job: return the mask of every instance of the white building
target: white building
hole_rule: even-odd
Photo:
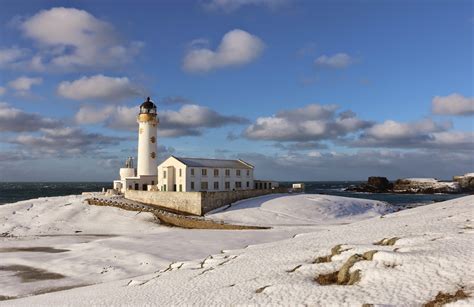
[[[250,164],[242,160],[203,159],[201,158],[186,158],[171,156],[158,166],[158,189],[161,191],[176,191],[181,192],[204,191],[226,191],[254,189],[254,167]]]
[[[126,189],[135,190],[148,190],[148,185],[157,185],[157,128],[158,122],[156,105],[148,97],[146,101],[141,104],[139,113],[137,117],[137,121],[139,125],[138,133],[138,150],[137,169],[133,168],[133,161],[129,158],[127,161],[125,168],[120,168],[120,180],[115,180],[113,185],[115,190],[124,193]]]

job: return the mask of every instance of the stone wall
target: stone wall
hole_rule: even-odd
[[[171,192],[147,191],[127,190],[125,193],[125,198],[172,211],[197,215],[202,215],[213,210],[240,200],[274,193],[287,193],[287,188],[275,188],[277,189],[228,191],[220,192]]]
[[[202,192],[202,210],[203,214],[226,205],[228,205],[240,200],[275,193],[286,193],[288,189],[284,188],[278,188],[274,189],[264,189],[260,190],[256,189],[248,190],[230,191],[218,192]]]
[[[201,192],[171,192],[127,190],[125,193],[125,198],[143,203],[168,209],[182,213],[187,213],[195,215],[203,215],[201,208]]]

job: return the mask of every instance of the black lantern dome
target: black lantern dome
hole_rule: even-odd
[[[147,97],[147,100],[140,105],[140,114],[156,114],[157,112],[157,108],[155,104],[151,101],[150,97]]]

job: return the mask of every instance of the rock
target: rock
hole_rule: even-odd
[[[352,186],[346,189],[348,191],[360,192],[379,193],[389,192],[392,188],[394,184],[390,183],[386,177],[380,177],[372,176],[370,177],[369,177],[367,182],[357,186]]]
[[[406,178],[396,180],[393,187],[393,192],[398,193],[416,193],[423,194],[446,193],[459,193],[461,190],[458,182],[443,182],[433,178]]]
[[[462,176],[455,176],[453,177],[453,181],[458,183],[460,187],[463,192],[472,193],[474,192],[474,173],[469,173]]]
[[[367,184],[374,187],[379,190],[388,190],[392,188],[393,186],[394,185],[390,183],[386,177],[380,177],[372,176],[368,178],[368,180]]]

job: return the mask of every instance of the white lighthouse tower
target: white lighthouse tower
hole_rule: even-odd
[[[157,176],[157,128],[158,122],[156,105],[148,97],[146,101],[141,104],[140,108],[140,112],[137,119],[139,125],[138,146],[137,173],[137,177],[148,176]]]

